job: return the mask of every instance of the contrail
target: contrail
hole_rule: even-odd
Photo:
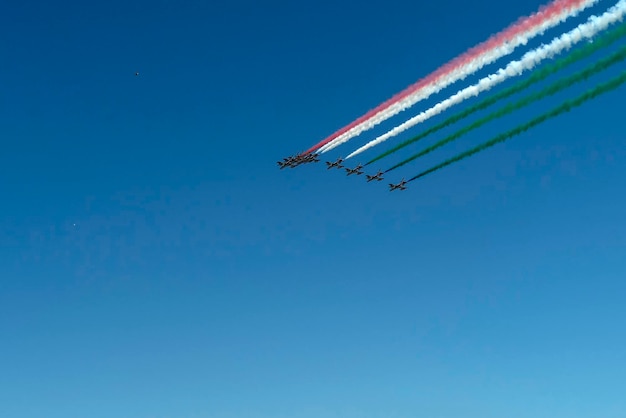
[[[455,94],[398,126],[361,147],[345,158],[350,158],[432,117],[441,113],[450,107],[490,89],[511,77],[521,75],[525,70],[530,70],[547,58],[551,58],[585,39],[590,39],[598,33],[606,29],[609,25],[622,20],[626,11],[626,0],[621,0],[600,17],[591,16],[587,22],[582,24],[570,31],[555,38],[549,43],[526,53],[520,60],[512,61],[505,67],[490,75],[483,78],[477,83],[459,91]]]
[[[304,153],[309,153],[315,150],[326,151],[326,146],[337,141],[345,142],[415,104],[455,82],[461,80],[500,58],[513,52],[516,47],[524,45],[531,39],[556,26],[571,17],[575,16],[583,10],[596,4],[600,0],[556,0],[536,13],[521,20],[464,53],[370,111],[353,122],[323,140]]]
[[[626,59],[626,45],[617,52],[607,58],[601,60],[587,68],[570,76],[557,81],[551,85],[516,102],[508,105],[478,120],[437,142],[418,153],[404,160],[385,171],[385,173],[405,165],[410,162],[427,154],[457,139],[463,135],[491,121],[511,113],[548,96],[553,95],[565,89],[578,82],[585,80],[609,67]]]
[[[499,101],[509,97],[523,90],[568,66],[588,57],[597,51],[610,45],[623,37],[626,33],[626,24],[622,23],[621,25],[607,33],[593,42],[587,44],[568,55],[534,72],[526,79],[485,99],[473,106],[462,111],[450,117],[444,121],[426,130],[377,156],[365,164],[365,166],[369,165],[405,147],[422,139],[427,136],[463,119],[468,116],[480,110],[485,109]]]
[[[432,73],[368,112],[348,125],[329,136],[305,152],[308,153],[320,149],[332,141],[356,136],[393,115],[387,116],[381,119],[391,106],[406,99],[428,86],[438,84],[437,91],[452,83],[469,75],[503,56],[510,54],[517,46],[526,44],[528,40],[540,34],[564,21],[570,17],[576,16],[579,12],[596,4],[600,0],[556,0],[547,6],[543,7],[535,14],[520,20],[499,33],[491,37],[486,41],[472,48],[441,67]],[[365,124],[373,118],[378,119],[373,125]],[[404,109],[395,110],[395,114]],[[414,103],[428,96],[417,99]]]
[[[511,130],[501,134],[486,142],[469,150],[447,160],[415,176],[408,180],[409,182],[425,176],[449,165],[462,160],[468,157],[522,133],[544,122],[561,114],[569,111],[573,108],[581,105],[585,102],[605,93],[617,88],[626,81],[626,70],[621,75],[609,81],[598,86],[575,99],[570,100],[530,121]]]

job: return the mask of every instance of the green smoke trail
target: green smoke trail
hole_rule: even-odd
[[[626,71],[622,71],[621,75],[592,89],[575,99],[567,101],[552,110],[541,115],[530,121],[511,130],[501,134],[486,142],[447,160],[415,176],[408,180],[409,182],[415,180],[449,165],[462,160],[468,157],[522,133],[544,122],[561,114],[569,111],[573,108],[581,105],[587,101],[617,88],[626,81]]]
[[[502,108],[482,118],[459,130],[412,156],[402,161],[385,171],[388,172],[400,167],[439,148],[440,147],[453,141],[465,134],[493,120],[509,114],[545,97],[555,94],[567,88],[576,83],[587,79],[592,76],[613,65],[622,61],[626,58],[626,45],[617,52],[568,77],[561,79],[539,91],[523,98],[516,102],[509,104]]]
[[[552,63],[532,73],[530,77],[517,83],[506,89],[491,96],[459,113],[452,116],[440,123],[401,143],[387,151],[377,156],[364,165],[369,165],[399,150],[472,114],[480,110],[482,110],[494,104],[498,101],[509,97],[517,93],[546,78],[550,75],[566,67],[590,56],[597,51],[610,45],[623,37],[626,33],[626,22],[623,22],[617,27],[608,32],[594,41],[589,43]]]

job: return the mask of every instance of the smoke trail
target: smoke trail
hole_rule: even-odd
[[[468,116],[480,110],[482,110],[494,104],[500,100],[507,98],[518,92],[524,90],[534,84],[545,79],[550,75],[570,65],[588,57],[600,49],[605,48],[626,35],[626,24],[623,23],[592,43],[587,44],[555,62],[541,69],[531,73],[530,77],[517,83],[510,87],[487,98],[473,106],[457,114],[409,139],[377,156],[365,164],[365,166],[369,165],[405,147],[422,139],[427,136],[463,119]]]
[[[529,17],[521,18],[514,24],[467,51],[373,109],[346,126],[337,131],[309,149],[304,154],[319,150],[332,141],[352,138],[423,99],[458,80],[462,79],[503,56],[510,54],[517,46],[524,45],[532,38],[576,15],[583,10],[596,4],[600,0],[556,0]],[[428,91],[423,91],[425,87],[429,87]]]
[[[408,180],[409,182],[425,176],[449,165],[462,160],[466,158],[522,133],[544,122],[561,114],[569,111],[573,108],[581,105],[585,102],[605,93],[617,88],[626,81],[626,70],[621,75],[609,81],[598,86],[575,99],[567,101],[555,108],[526,123],[499,135],[484,143],[447,160],[415,176]]]
[[[621,1],[599,17],[591,16],[588,22],[580,25],[574,29],[554,39],[549,43],[526,53],[520,60],[511,62],[505,67],[493,74],[483,78],[478,83],[461,90],[449,98],[424,111],[386,133],[371,141],[345,158],[350,158],[432,117],[441,113],[450,107],[490,89],[509,78],[520,75],[527,70],[531,70],[542,61],[548,58],[552,58],[563,51],[569,49],[575,44],[583,40],[591,38],[617,21],[621,21],[626,13],[626,0]]]
[[[608,57],[577,73],[556,82],[540,91],[530,95],[514,103],[508,105],[486,116],[463,128],[397,164],[385,171],[388,172],[400,167],[439,148],[440,147],[453,141],[465,134],[493,120],[509,114],[545,97],[555,94],[576,83],[587,79],[592,76],[613,65],[622,61],[626,58],[626,45],[619,50],[619,51]]]

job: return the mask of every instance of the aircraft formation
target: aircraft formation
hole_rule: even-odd
[[[288,167],[293,168],[303,164],[314,163],[321,161],[318,159],[319,154],[300,154],[293,156],[285,157],[282,161],[278,161],[277,164],[281,170]]]
[[[288,167],[293,168],[303,164],[319,162],[319,154],[315,153],[316,154],[300,154],[283,158],[281,161],[277,161],[277,164],[281,170]],[[365,173],[362,171],[363,165],[359,164],[354,168],[349,168],[342,165],[344,159],[340,157],[335,162],[329,161],[325,162],[328,170],[335,168],[339,169],[344,168],[348,176],[354,174],[358,176]],[[398,184],[389,183],[389,191],[400,190],[406,190],[407,181],[403,178]],[[379,172],[373,175],[366,174],[366,182],[377,181],[383,181],[383,171],[377,171]]]
[[[605,71],[626,61],[626,0],[553,0],[533,14],[523,18],[460,55],[325,138],[305,151],[277,162],[281,169],[319,161],[322,155],[340,146],[351,146],[350,141],[358,137],[365,139],[364,144],[334,161],[325,161],[326,169],[345,170],[347,176],[364,176],[367,183],[383,181],[383,175],[404,167],[441,148],[487,124],[554,96]],[[520,135],[601,95],[615,90],[626,83],[626,69],[613,78],[597,81],[586,91],[526,120],[508,118],[516,124],[497,133],[487,140],[456,154],[397,183],[389,183],[389,191],[407,190],[407,184]],[[436,135],[442,135],[415,152],[411,153],[377,174],[366,174],[363,170],[390,160],[388,156],[395,155],[415,143],[428,141]],[[364,164],[345,166],[353,157],[381,149],[378,144],[396,140],[395,144],[368,157]],[[400,122],[391,119],[430,97],[434,95],[435,103],[423,104],[423,110],[413,111],[413,116]],[[445,117],[400,141],[399,135],[430,120]],[[576,26],[564,28],[557,34],[546,32],[551,28],[557,28],[568,19],[578,19]],[[564,68],[584,63],[577,71],[561,75]],[[483,68],[489,73],[476,81],[471,76]],[[379,125],[391,123],[375,136],[370,130]],[[466,101],[471,103],[458,111],[451,110]],[[588,10],[602,3],[604,12]],[[455,127],[448,135],[438,131],[451,127]],[[525,50],[513,57],[508,57],[516,49]],[[479,114],[472,121],[464,122],[469,116]],[[541,38],[538,46],[531,42],[534,38]],[[610,48],[602,57],[597,54]],[[462,83],[466,86],[453,86]],[[581,119],[586,120],[584,112]]]

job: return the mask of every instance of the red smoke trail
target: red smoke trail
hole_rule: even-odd
[[[556,0],[548,5],[540,7],[539,11],[529,17],[522,17],[515,23],[511,25],[506,29],[492,36],[487,40],[471,48],[464,53],[458,56],[430,74],[384,102],[349,124],[340,129],[303,153],[301,154],[308,154],[327,144],[335,138],[352,128],[362,123],[381,111],[387,108],[393,104],[418,90],[426,85],[436,82],[440,78],[459,67],[463,66],[486,51],[490,50],[499,46],[513,38],[517,35],[539,25],[544,21],[562,12],[564,8],[577,7],[586,0]]]

